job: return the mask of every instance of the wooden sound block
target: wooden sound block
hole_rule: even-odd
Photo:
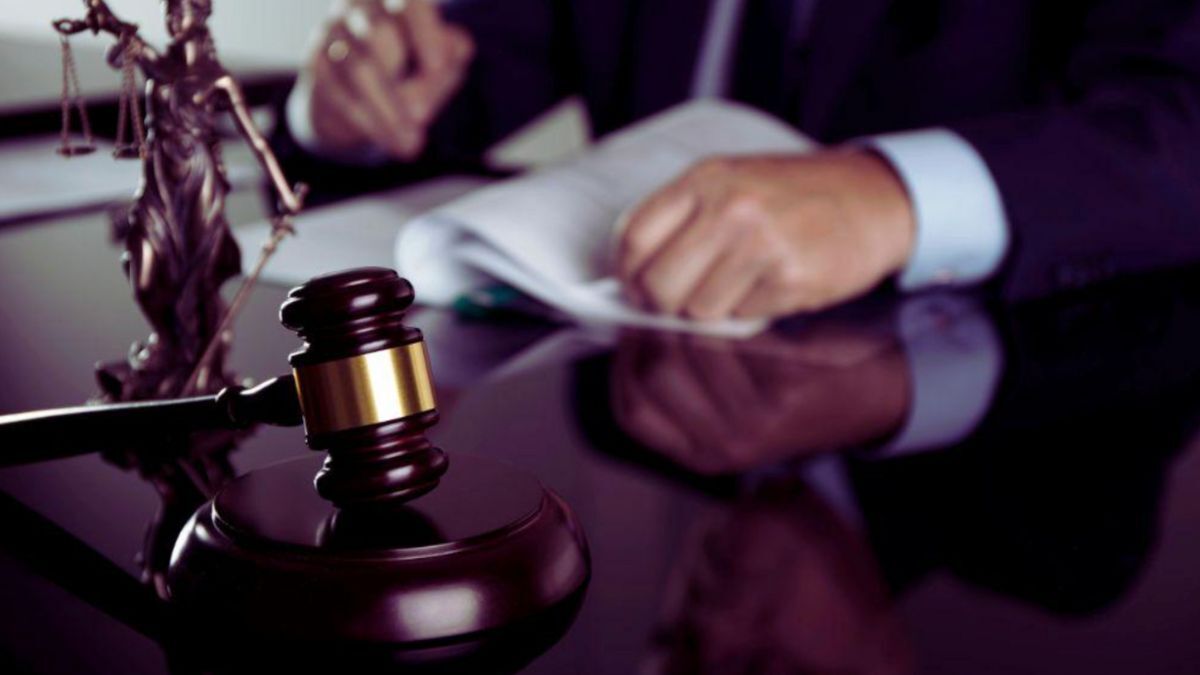
[[[291,643],[397,645],[447,640],[514,625],[578,600],[590,574],[589,554],[581,527],[567,504],[533,477],[510,466],[482,457],[456,452],[438,489],[390,510],[340,510],[318,496],[311,483],[322,463],[319,456],[288,461],[239,477],[196,513],[181,533],[167,573],[172,605],[216,633]]]

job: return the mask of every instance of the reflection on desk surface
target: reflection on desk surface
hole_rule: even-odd
[[[426,333],[445,412],[434,439],[449,452],[485,453],[531,470],[576,507],[592,547],[594,575],[578,617],[564,636],[524,670],[531,673],[722,673],[1195,672],[1200,607],[1200,464],[1193,446],[1200,426],[1200,284],[1187,272],[1112,285],[1088,294],[1019,307],[990,308],[969,297],[878,298],[741,342],[662,334],[567,330],[539,324],[470,322],[431,310],[413,318]],[[111,596],[153,599],[162,544],[176,519],[172,499],[233,474],[306,453],[299,430],[259,430],[247,438],[216,438],[188,463],[157,465],[144,454],[91,456],[0,470],[8,535],[0,549],[0,661],[20,672],[158,672],[187,669],[133,613],[121,614]],[[0,231],[0,413],[80,402],[94,392],[91,365],[119,355],[143,330],[124,284],[97,218]],[[233,366],[261,379],[283,370],[294,340],[274,320],[283,288],[259,287],[236,332]],[[29,530],[79,545],[73,566],[35,555]]]

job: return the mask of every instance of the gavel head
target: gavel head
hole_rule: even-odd
[[[340,508],[384,507],[403,503],[434,489],[449,465],[445,454],[426,439],[423,432],[437,422],[438,416],[428,358],[421,332],[405,325],[403,319],[414,298],[412,286],[390,269],[364,268],[315,278],[291,291],[280,312],[283,325],[299,334],[305,344],[289,356],[304,420],[308,446],[329,453],[315,481],[317,492]]]

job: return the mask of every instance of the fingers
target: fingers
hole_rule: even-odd
[[[734,311],[734,316],[748,319],[778,316],[786,312],[788,308],[783,304],[786,300],[782,286],[771,273],[758,277],[753,288],[738,305]]]
[[[319,80],[328,88],[320,95],[335,96],[338,105],[330,107],[338,108],[359,122],[359,131],[377,145],[400,157],[409,157],[415,154],[421,141],[419,128],[408,112],[397,90],[394,78],[388,76],[377,59],[369,55],[369,48],[346,27],[342,25],[331,30],[331,36],[335,36],[330,49],[343,45],[350,51],[336,62],[332,59],[319,59],[316,65]]]
[[[409,115],[423,128],[431,121],[434,114],[458,88],[474,51],[474,42],[465,30],[445,23],[436,8],[427,0],[412,0],[387,13],[389,19],[385,21],[399,37],[397,42],[403,46],[403,55],[396,64],[395,77],[399,97]]]
[[[346,132],[335,127],[339,121],[351,123],[358,138],[372,143],[401,158],[411,155],[417,143],[418,130],[402,104],[394,85],[395,80],[388,75],[382,62],[385,56],[374,54],[370,44],[384,41],[377,33],[371,38],[369,29],[364,28],[365,16],[360,10],[353,9],[346,18],[335,23],[329,30],[327,45],[314,61],[314,108],[323,116],[333,115],[335,119],[320,119],[314,114],[314,126],[320,135],[347,136]]]
[[[628,285],[632,285],[644,268],[667,241],[691,219],[699,206],[699,199],[685,184],[677,183],[654,195],[634,210],[625,223],[618,248],[619,277]]]
[[[445,57],[447,65],[432,69],[427,67],[418,53],[416,59],[417,67],[413,74],[404,80],[400,87],[400,91],[411,114],[415,119],[424,124],[429,122],[437,110],[446,103],[462,83],[469,63],[474,53],[474,43],[467,31],[451,26],[445,26]]]
[[[670,314],[682,314],[687,300],[704,279],[709,269],[726,253],[726,249],[736,243],[737,228],[711,209],[702,209],[700,213],[683,227],[660,249],[634,281],[643,296],[655,310]]]
[[[707,205],[685,211],[688,197],[674,198],[669,196],[660,202],[648,204],[640,219],[630,223],[624,263],[630,271],[623,272],[627,285],[642,302],[664,313],[685,315],[700,320],[727,319],[755,288],[760,278],[776,265],[778,242],[774,242],[761,211],[735,198],[732,205],[709,199]]]
[[[701,320],[717,320],[730,317],[759,284],[759,279],[777,265],[786,244],[779,235],[774,202],[760,194],[757,182],[742,180],[739,160],[712,158],[696,165],[676,181],[648,199],[632,212],[620,237],[618,256],[619,274],[632,299],[663,313],[684,315]]]
[[[311,104],[312,108],[311,116],[313,128],[319,138],[332,147],[346,147],[371,143],[387,148],[387,144],[375,139],[379,131],[374,118],[366,106],[360,103],[351,87],[333,67],[329,61],[317,59],[311,68],[314,82]]]
[[[344,148],[371,143],[402,159],[413,159],[424,147],[426,129],[437,111],[460,86],[466,66],[473,55],[474,45],[466,31],[443,23],[435,6],[426,0],[410,0],[404,3],[377,0],[351,3],[341,18],[332,24],[311,65],[313,77],[313,124],[318,136]]]
[[[453,47],[452,40],[437,10],[426,0],[412,0],[407,3],[403,12],[419,66],[425,72],[436,73],[445,69],[450,65]]]
[[[353,17],[359,17],[353,20],[366,25],[351,30],[356,34],[362,36],[363,43],[368,47],[370,55],[385,75],[397,81],[405,74],[410,63],[410,47],[404,24],[405,20],[403,14],[388,11],[384,4],[372,2],[364,5],[360,5],[351,10],[348,16],[348,22]]]
[[[756,285],[759,279],[771,266],[773,258],[754,230],[747,228],[741,234],[698,280],[686,299],[683,310],[686,315],[699,320],[719,320],[729,318]]]

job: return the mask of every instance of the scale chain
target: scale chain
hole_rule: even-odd
[[[59,38],[61,42],[63,71],[61,100],[62,122],[60,154],[70,156],[92,152],[95,148],[90,122],[83,100],[74,56],[67,36],[63,35]],[[73,105],[77,110],[83,136],[83,143],[76,145],[70,142],[70,109]]]
[[[135,66],[136,47],[131,41],[122,54],[122,89],[119,103],[116,145],[113,152],[114,157],[121,158],[145,157],[145,134],[137,89]],[[133,139],[126,140],[129,127],[133,130]]]

